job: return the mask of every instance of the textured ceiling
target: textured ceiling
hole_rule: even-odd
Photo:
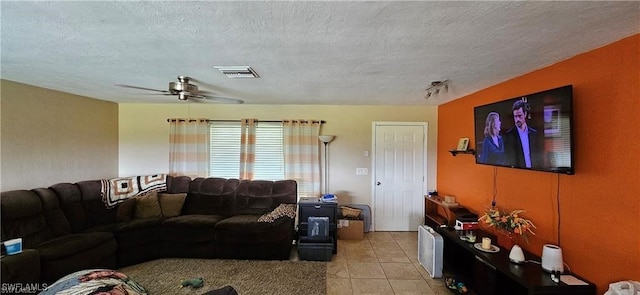
[[[241,99],[250,104],[312,104],[437,105],[640,32],[640,2],[445,2],[202,2],[180,1],[158,2],[83,1],[77,2],[47,2],[1,1],[1,78],[104,100],[119,102],[179,102],[175,96],[156,95],[152,92],[120,87],[115,84],[125,84],[164,90],[179,74],[194,77],[201,88],[221,96]],[[213,66],[251,65],[261,77],[257,79],[228,79]],[[449,92],[425,100],[426,88],[432,80],[451,79]]]

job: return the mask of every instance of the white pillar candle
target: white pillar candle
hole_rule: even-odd
[[[482,240],[482,246],[481,244],[482,249],[488,250],[491,249],[491,239],[488,237],[483,237]]]

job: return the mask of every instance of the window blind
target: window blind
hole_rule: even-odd
[[[209,177],[234,178],[239,178],[240,145],[241,127],[239,122],[214,122],[210,124],[210,166]],[[282,123],[276,122],[259,122],[256,128],[256,141],[255,150],[256,150],[254,170],[254,178],[260,180],[282,180],[284,176],[283,135],[283,130]]]

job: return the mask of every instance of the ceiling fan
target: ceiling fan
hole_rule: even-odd
[[[177,95],[179,100],[185,101],[192,99],[203,99],[230,103],[241,104],[245,102],[240,99],[213,96],[208,92],[199,90],[197,85],[188,83],[194,79],[187,76],[177,76],[177,82],[169,82],[168,90],[161,90],[121,84],[116,84],[116,86],[137,89],[159,92],[163,93],[163,95]]]

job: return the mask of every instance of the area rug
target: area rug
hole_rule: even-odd
[[[311,261],[276,261],[242,260],[202,259],[159,259],[118,269],[146,288],[150,295],[163,294],[202,294],[208,291],[231,285],[240,295],[298,294],[313,295],[326,295],[326,263]],[[180,288],[181,282],[193,278],[203,278],[204,286],[197,289],[189,287]]]

